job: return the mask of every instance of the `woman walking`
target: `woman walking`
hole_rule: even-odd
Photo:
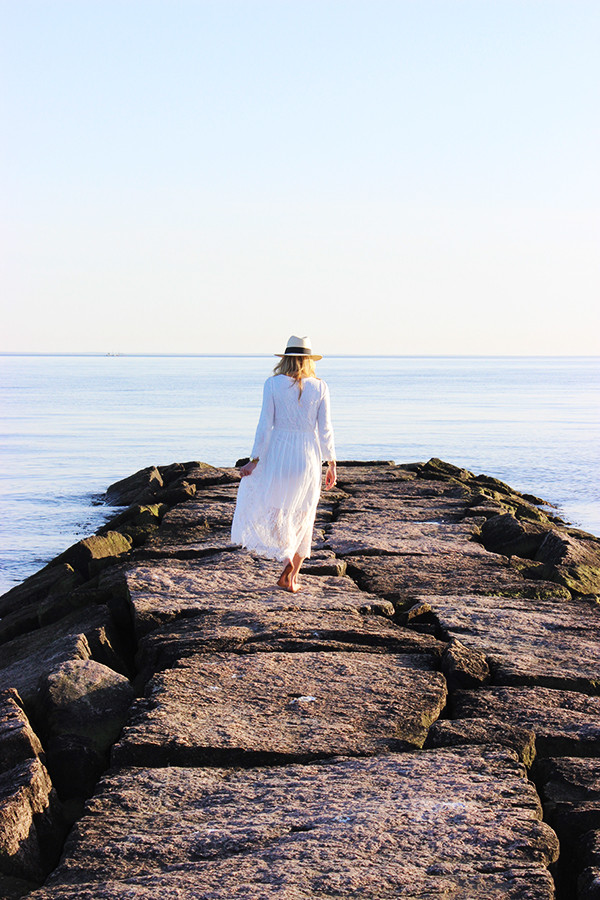
[[[294,594],[299,590],[298,575],[302,562],[310,553],[313,527],[321,488],[322,461],[327,461],[325,487],[328,491],[336,484],[336,464],[333,432],[330,419],[329,392],[327,384],[315,376],[314,362],[323,358],[312,353],[310,338],[292,335],[288,341],[286,349],[270,378],[265,381],[262,408],[250,461],[240,468],[241,478],[232,528],[232,541],[263,556],[284,562],[285,566],[277,584]]]

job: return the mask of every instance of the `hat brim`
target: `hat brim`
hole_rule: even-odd
[[[322,355],[308,354],[289,353],[279,354],[278,353],[273,355],[281,358],[286,357],[297,357],[314,360],[315,361],[321,360],[323,357]]]

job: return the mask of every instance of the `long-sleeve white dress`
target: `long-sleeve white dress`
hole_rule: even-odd
[[[313,527],[322,483],[322,461],[335,460],[334,439],[330,416],[329,391],[325,382],[315,377],[303,378],[301,394],[297,382],[291,377],[279,374],[271,377],[265,382],[262,408],[251,455],[260,459],[251,475],[241,478],[232,527],[232,541],[263,556],[282,561],[291,559],[297,553],[305,558],[310,555]]]

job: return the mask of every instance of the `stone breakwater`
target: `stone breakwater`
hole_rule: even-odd
[[[406,467],[384,462],[340,464],[337,490],[322,496],[302,591],[296,596],[274,587],[280,567],[231,547],[229,536],[238,472],[194,463],[146,469],[108,489],[107,502],[123,507],[99,533],[78,543],[0,600],[0,897],[45,900],[325,898],[548,898],[600,898],[600,541],[543,511],[541,500],[435,459]]]

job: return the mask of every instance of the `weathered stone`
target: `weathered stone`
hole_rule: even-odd
[[[508,512],[487,519],[481,530],[481,541],[487,550],[509,556],[516,555],[521,557],[533,559],[550,528],[541,524],[525,521],[520,521]]]
[[[574,758],[541,759],[536,767],[536,780],[540,788],[546,819],[558,833],[562,843],[572,843],[587,832],[600,829],[600,759]]]
[[[488,555],[480,546],[470,540],[478,531],[476,521],[471,519],[461,523],[448,524],[435,522],[408,522],[389,517],[388,510],[366,510],[360,514],[342,515],[329,527],[325,544],[339,556],[397,554],[424,557],[440,554],[451,555],[473,559],[484,559]]]
[[[216,485],[237,484],[240,480],[240,475],[236,468],[220,467],[214,467],[206,463],[198,462],[186,470],[186,479],[190,484],[194,484],[198,490]]]
[[[104,534],[93,535],[80,541],[68,549],[53,561],[50,565],[65,563],[70,565],[85,579],[93,576],[99,569],[98,562],[121,557],[131,551],[132,543],[130,538],[117,531],[109,531]]]
[[[0,896],[5,900],[18,900],[28,894],[39,886],[39,882],[34,882],[5,875],[0,872]]]
[[[302,576],[303,589],[295,595],[275,586],[283,566],[242,552],[231,552],[224,555],[192,561],[162,560],[160,567],[149,563],[132,566],[126,576],[137,637],[178,618],[202,615],[209,610],[227,610],[243,608],[248,611],[267,610],[297,610],[356,609],[360,611],[393,614],[393,608],[390,603],[377,597],[365,595],[350,578]]]
[[[440,719],[433,723],[430,729],[424,747],[433,748],[467,745],[490,745],[494,747],[504,747],[514,751],[527,767],[531,767],[535,757],[535,737],[533,732],[528,729],[510,725],[503,721],[488,718],[484,719]]]
[[[448,645],[443,654],[441,664],[442,670],[446,677],[450,689],[474,687],[486,683],[490,680],[490,671],[484,654],[476,650],[467,647],[454,637]]]
[[[600,840],[594,838],[600,835],[600,766],[600,759],[570,758],[540,759],[534,769],[536,782],[542,798],[546,820],[557,833],[561,846],[561,857],[559,863],[558,882],[564,896],[575,893],[575,881],[581,869],[600,865]]]
[[[95,607],[76,612],[53,624],[21,636],[3,645],[0,667],[0,689],[15,688],[26,705],[35,701],[39,679],[58,669],[63,663],[77,659],[84,660],[93,657],[111,667],[122,671],[127,668],[121,654],[120,639],[112,625],[111,615],[106,607]]]
[[[600,698],[574,692],[538,687],[489,687],[471,691],[459,691],[454,694],[452,700],[455,718],[492,718],[532,730],[536,737],[537,756],[592,756],[600,754]]]
[[[22,707],[22,703],[16,691],[12,690],[0,691],[0,773],[4,773],[21,763],[26,759],[43,756],[43,750],[39,739],[31,727],[29,720]]]
[[[0,597],[0,617],[4,617],[11,613],[22,611],[24,607],[33,607],[49,597],[59,597],[65,595],[81,582],[80,576],[76,574],[72,566],[64,563],[57,565],[47,566],[7,592]]]
[[[144,495],[154,493],[164,485],[163,479],[156,466],[151,466],[141,470],[136,473],[110,485],[106,492],[104,499],[107,504],[113,506],[128,506],[140,502],[139,498]]]
[[[125,888],[143,897],[158,897],[160,888],[172,897],[268,897],[313,898],[324,897],[377,898],[404,896],[413,898],[456,897],[552,898],[554,889],[546,867],[557,855],[557,842],[551,830],[540,820],[539,800],[512,754],[475,748],[452,749],[279,768],[237,770],[168,768],[156,770],[131,769],[109,775],[70,837],[64,861],[43,890],[33,895],[32,900],[46,900],[70,897],[69,887],[84,891],[108,883],[112,891],[97,897],[125,897]]]
[[[191,501],[178,505],[164,515],[159,530],[154,533],[146,545],[147,550],[179,554],[183,551],[205,551],[209,548],[216,550],[231,547],[231,523],[235,505],[230,501],[202,500],[204,501]]]
[[[475,476],[469,471],[434,457],[421,466],[418,471],[418,476],[428,479],[449,481],[468,482]]]
[[[307,653],[205,654],[182,660],[177,668],[164,671],[148,682],[147,699],[140,701],[112,756],[120,764],[151,765],[185,765],[275,762],[279,760],[301,760],[341,754],[366,754],[423,745],[428,729],[446,703],[446,682],[422,654]]]
[[[553,531],[547,535],[536,554],[535,559],[546,564],[546,577],[563,585],[572,591],[585,595],[600,595],[600,539],[588,535],[586,540],[581,540],[565,533]]]
[[[582,872],[578,880],[577,887],[577,900],[600,900],[600,866],[587,868]]]
[[[454,597],[426,597],[406,614],[410,621],[416,621],[423,614],[434,618],[440,633],[445,637],[458,637],[471,648],[484,654],[491,669],[495,684],[535,685],[600,694],[600,609],[584,601],[532,600],[506,597],[458,595]]]
[[[311,650],[342,651],[385,651],[399,653],[423,653],[439,660],[445,645],[431,636],[401,627],[380,616],[362,615],[355,609],[331,610],[232,609],[228,610],[210,610],[198,617],[186,618],[144,636],[140,642],[137,661],[146,679],[150,673],[174,666],[178,660],[203,652],[295,652]]]
[[[493,594],[522,597],[569,597],[568,592],[560,586],[549,582],[527,580],[519,576],[504,558],[481,551],[483,555],[441,554],[422,555],[417,553],[405,556],[350,556],[346,558],[348,573],[363,590],[373,593],[390,601],[401,611],[409,608],[424,595]]]
[[[56,799],[47,771],[37,756],[26,760],[0,775],[0,871],[5,875],[40,883],[48,872],[48,842],[43,838],[52,831],[63,833]]]
[[[48,761],[55,785],[62,799],[89,795],[108,760],[108,752],[116,740],[126,719],[133,697],[133,690],[127,678],[92,660],[73,660],[64,663],[41,680],[36,704],[44,716],[44,736]]]

